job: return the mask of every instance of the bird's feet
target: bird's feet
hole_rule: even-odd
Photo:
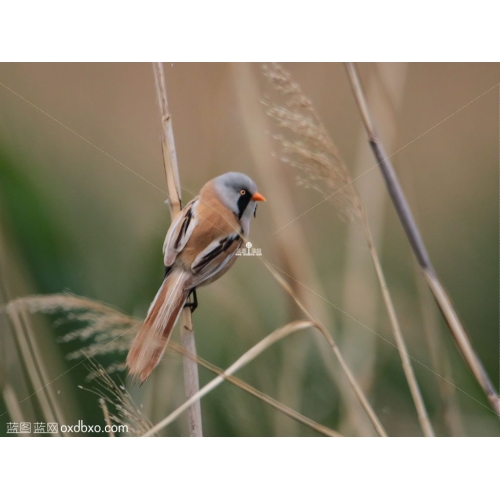
[[[198,302],[196,293],[196,289],[192,289],[189,295],[188,296],[188,300],[185,302],[184,307],[188,307],[191,309],[191,313],[195,313],[194,312],[198,306]],[[191,297],[191,301],[189,301],[190,296]]]

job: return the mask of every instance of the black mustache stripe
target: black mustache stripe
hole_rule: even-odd
[[[244,195],[241,195],[237,202],[238,212],[238,219],[242,219],[241,218],[251,199],[252,195],[250,192],[246,191]]]

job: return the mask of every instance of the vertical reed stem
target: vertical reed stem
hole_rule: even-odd
[[[162,63],[156,62],[153,66],[156,92],[160,111],[161,125],[161,134],[163,158],[172,220],[177,216],[181,209],[181,193],[178,164],[176,154],[171,116],[168,106],[165,78]],[[186,397],[188,400],[199,391],[199,380],[197,363],[185,355],[183,359],[184,367],[184,381]],[[196,356],[196,348],[190,308],[184,308],[181,315],[181,338],[183,347],[194,356]],[[189,431],[191,437],[202,437],[202,426],[200,401],[198,401],[189,407],[188,412]]]

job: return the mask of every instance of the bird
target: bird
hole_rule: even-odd
[[[227,272],[236,260],[236,252],[249,236],[251,218],[256,216],[257,202],[266,201],[263,195],[258,192],[255,182],[245,174],[238,172],[228,172],[208,181],[202,188],[199,194],[188,203],[172,221],[163,245],[165,272],[163,282],[150,306],[146,317],[132,344],[127,357],[126,364],[130,376],[144,383],[161,359],[165,350],[171,333],[183,308],[188,305],[193,312],[197,305],[196,288],[213,282]],[[192,302],[187,302],[190,296],[194,297]]]

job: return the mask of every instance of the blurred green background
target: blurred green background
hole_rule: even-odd
[[[163,276],[162,243],[169,224],[160,141],[159,121],[151,64],[0,64],[0,216],[2,301],[29,294],[71,292],[108,303],[132,315],[143,318]],[[251,241],[268,260],[300,281],[295,290],[331,331],[368,394],[375,410],[391,435],[418,436],[422,434],[377,286],[368,251],[355,229],[339,220],[333,206],[315,192],[296,186],[293,171],[272,155],[280,149],[271,136],[276,132],[260,101],[274,95],[257,64],[164,64],[185,203],[194,196],[208,179],[232,169],[250,174],[267,200],[252,223]],[[380,132],[416,216],[436,270],[443,281],[493,382],[499,381],[498,202],[500,64],[438,64],[368,63],[358,65]],[[342,64],[284,64],[311,99],[352,174],[361,193],[409,349],[437,435],[500,435],[499,423],[457,351],[426,290],[370,152]],[[245,381],[316,421],[347,435],[375,435],[361,412],[325,343],[312,331],[297,333],[274,346],[239,373]],[[223,369],[275,328],[302,316],[257,258],[240,260],[223,279],[198,292],[200,305],[194,316],[198,354]],[[206,436],[308,436],[317,434],[226,382],[201,401],[204,432]],[[154,424],[183,402],[182,358],[170,351],[145,385],[131,392]],[[77,388],[91,386],[83,363],[52,383],[68,422],[104,423],[97,396]],[[60,344],[55,341],[66,330],[53,326],[49,318],[32,318],[37,341],[51,380],[77,364],[64,358],[80,344]],[[7,380],[21,401],[33,392],[17,356],[10,325],[0,317],[3,381]],[[185,414],[164,431],[165,435],[187,435]],[[40,414],[34,397],[20,405],[34,423]],[[0,435],[5,435],[10,416],[1,400]],[[439,339],[437,359],[433,359],[429,339]],[[200,368],[201,385],[214,376]],[[451,366],[446,374],[440,372],[443,360]],[[426,366],[451,380],[449,385]],[[452,409],[442,401],[447,393]]]

